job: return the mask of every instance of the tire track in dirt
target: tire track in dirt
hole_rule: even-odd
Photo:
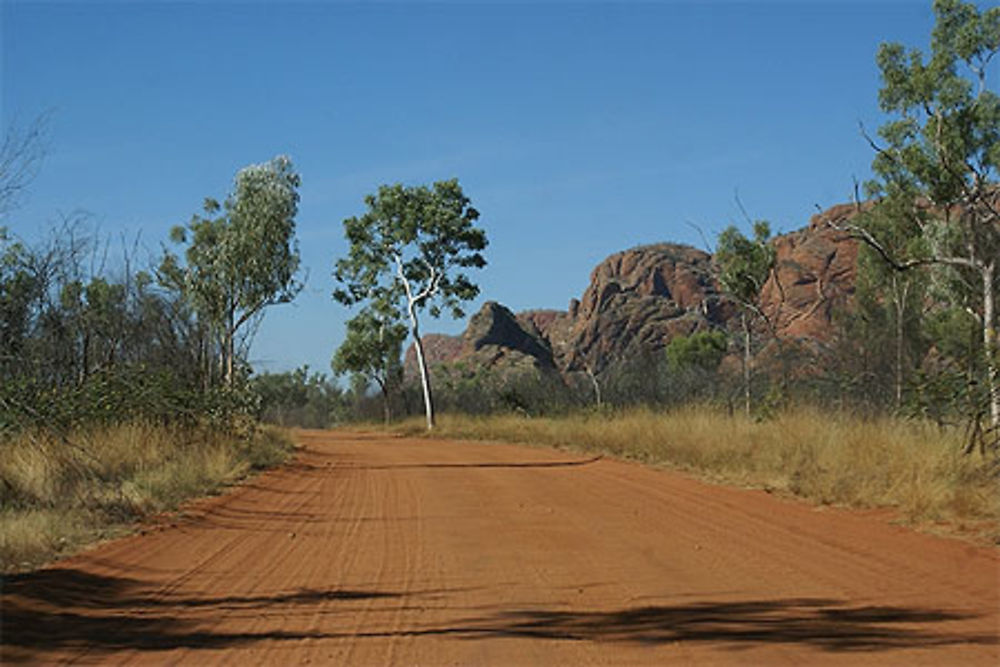
[[[256,487],[238,489],[220,502],[196,503],[186,512],[176,528],[182,537],[167,548],[184,552],[176,561],[193,561],[193,566],[174,576],[168,574],[166,583],[145,593],[139,612],[157,617],[156,608],[169,609],[176,605],[190,610],[189,616],[199,618],[198,633],[211,635],[224,622],[199,613],[201,608],[212,607],[233,617],[245,606],[239,600],[252,598],[262,582],[266,582],[280,567],[285,546],[281,540],[267,537],[291,533],[310,519],[305,509],[312,497],[318,495],[322,478],[302,474],[294,465],[290,472],[296,475],[296,484],[306,483],[293,495],[289,495],[267,511],[259,510],[259,501],[265,494],[280,495],[280,491],[266,490]],[[224,580],[228,590],[239,593],[220,598],[217,603],[198,593],[207,587]],[[120,653],[120,659],[123,664],[142,660],[142,651],[133,650]],[[175,652],[177,661],[184,661],[191,650],[180,646]],[[155,558],[160,561],[175,560],[157,552]],[[125,559],[140,563],[151,557]],[[129,571],[124,563],[116,571]]]
[[[254,541],[254,530],[247,530],[238,522],[233,526],[220,526],[216,521],[225,505],[189,512],[177,527],[182,536],[181,540],[192,548],[180,562],[190,564],[177,574],[168,574],[165,583],[148,590],[144,596],[144,606],[153,608],[169,606],[171,599],[184,589],[197,587],[211,569],[235,572],[245,571],[250,563],[276,563],[260,552],[260,545],[247,546]],[[279,510],[289,517],[301,516],[306,499],[292,508]],[[228,507],[237,507],[246,490],[240,489],[229,498]],[[252,581],[265,580],[273,570],[273,566],[256,572]],[[72,660],[71,664],[88,662],[89,651],[84,651]],[[127,664],[134,657],[134,653],[122,652],[121,661]],[[199,536],[210,529],[216,539],[204,540]],[[124,556],[124,562],[131,560],[138,562],[146,559]],[[113,570],[126,572],[129,568],[123,564]],[[252,593],[255,588],[252,584],[245,592]],[[178,657],[182,660],[185,651],[181,649]],[[234,585],[240,587],[240,582],[234,581]],[[143,549],[140,553],[146,554],[148,550]],[[205,630],[211,632],[211,625]],[[306,489],[303,494],[311,493]]]
[[[3,663],[136,664],[544,664],[805,664],[994,665],[1000,663],[1000,561],[997,550],[907,531],[870,515],[812,507],[759,492],[711,486],[674,473],[609,459],[585,463],[564,452],[539,448],[387,438],[370,434],[303,432],[296,461],[221,496],[192,503],[177,524],[104,545],[38,572],[5,580],[3,598]]]
[[[766,556],[763,560],[782,564],[784,571],[803,570],[812,579],[824,580],[831,585],[837,584],[837,577],[829,577],[821,564],[832,560],[855,567],[869,585],[875,581],[892,582],[900,573],[898,559],[893,557],[891,548],[878,547],[888,536],[895,535],[896,549],[900,540],[913,543],[914,549],[928,542],[909,530],[865,520],[858,513],[835,508],[812,506],[804,502],[789,499],[781,503],[786,512],[775,514],[770,503],[741,503],[752,496],[761,496],[766,492],[717,487],[714,494],[704,495],[701,483],[674,476],[667,487],[653,487],[646,478],[638,482],[629,478],[628,464],[617,463],[601,472],[623,484],[627,484],[640,491],[659,498],[664,505],[689,512],[704,511],[719,519],[699,527],[730,535],[731,552],[760,551]],[[907,578],[924,577],[925,585],[977,598],[978,606],[996,601],[996,592],[978,582],[970,582],[968,577],[952,578],[951,574],[962,570],[944,567],[939,555],[930,566],[925,558],[909,563],[905,574]],[[847,532],[839,530],[832,537],[827,529],[831,521],[819,520],[810,526],[809,518],[828,515],[832,521],[867,530],[853,539],[844,539]],[[801,547],[822,551],[823,558],[802,561],[793,557]],[[751,538],[757,530],[771,532],[780,539],[764,541]],[[858,580],[844,582],[850,585],[848,594],[859,594]],[[947,560],[962,559],[962,553],[949,550]],[[738,522],[749,530],[735,531],[732,525]],[[783,521],[791,515],[795,521]]]
[[[236,546],[245,546],[238,557],[234,557],[225,570],[236,574],[228,587],[239,592],[245,598],[256,596],[271,581],[277,578],[291,577],[300,581],[303,568],[308,567],[309,560],[295,557],[302,543],[298,536],[307,534],[316,514],[311,506],[324,496],[323,489],[329,478],[317,474],[309,476],[314,483],[297,492],[301,499],[290,494],[287,501],[270,514],[281,518],[272,522],[272,527],[262,530],[246,524],[256,513],[252,513],[233,529],[252,536],[236,545],[231,543],[229,551],[236,551]],[[201,631],[207,634],[218,633],[232,616],[228,619],[224,617],[212,622],[205,623]],[[218,524],[214,522],[223,512],[217,512],[210,509],[201,518],[209,524],[209,529],[217,528]],[[197,661],[191,648],[178,651],[178,662],[185,662],[190,655],[190,661]],[[262,535],[275,535],[278,539],[261,539]],[[162,596],[165,601],[178,586]],[[202,589],[207,585],[203,583],[195,588]]]

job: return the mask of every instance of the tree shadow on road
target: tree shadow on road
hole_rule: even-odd
[[[97,575],[70,568],[54,568],[3,578],[0,662],[39,661],[50,651],[84,651],[97,656],[120,650],[155,652],[173,649],[212,649],[250,646],[258,642],[317,640],[360,641],[392,637],[446,636],[465,641],[511,638],[544,641],[618,642],[651,645],[678,643],[714,643],[734,651],[768,645],[799,645],[829,652],[873,653],[896,649],[928,649],[960,644],[998,645],[998,635],[963,633],[947,627],[949,623],[977,618],[975,614],[928,608],[887,606],[853,606],[831,599],[792,599],[709,602],[602,610],[496,609],[471,617],[468,607],[460,607],[459,589],[424,590],[400,592],[357,589],[301,589],[260,595],[185,597],[136,579]],[[397,611],[406,604],[421,608],[431,603],[438,619],[442,613],[455,613],[455,621],[411,625],[385,624],[383,612]],[[224,620],[229,612],[250,614],[254,632],[212,630],[215,621]],[[328,615],[322,630],[296,628],[287,621],[299,611],[310,617]],[[272,630],[260,623],[272,616],[277,619]]]
[[[928,648],[959,644],[998,645],[998,635],[952,633],[934,630],[935,624],[976,618],[971,614],[931,609],[883,606],[847,606],[835,600],[821,599],[784,599],[734,602],[708,602],[674,606],[644,606],[611,611],[559,611],[527,610],[507,612],[469,624],[480,629],[470,633],[470,638],[493,636],[653,644],[681,642],[717,642],[734,649],[766,644],[791,644],[808,645],[827,651],[871,652],[902,648]]]
[[[178,648],[212,648],[227,647],[267,640],[293,640],[323,636],[316,633],[277,632],[233,633],[204,631],[197,621],[185,620],[184,615],[198,609],[216,612],[231,610],[257,610],[261,612],[300,606],[317,608],[325,603],[362,601],[401,597],[398,593],[375,590],[335,589],[302,589],[271,594],[243,596],[186,597],[161,593],[147,582],[131,578],[100,575],[70,568],[51,568],[30,573],[6,576],[2,578],[0,605],[0,663],[38,661],[38,652],[64,649],[103,652],[128,649],[156,651]]]

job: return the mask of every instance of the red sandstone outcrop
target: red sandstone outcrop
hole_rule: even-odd
[[[463,342],[461,337],[439,334],[425,334],[422,338],[424,353],[428,367],[433,367],[440,364],[454,362],[463,356]],[[417,368],[415,348],[411,343],[407,348],[404,358],[404,374],[409,377],[417,377]]]
[[[559,360],[564,370],[589,370],[599,372],[609,364],[645,350],[663,348],[673,337],[712,327],[723,319],[718,289],[712,274],[711,255],[687,246],[665,243],[639,247],[611,255],[593,270],[589,286],[582,296],[571,324],[567,348]]]
[[[479,311],[470,318],[466,331],[460,336],[429,335],[422,337],[428,367],[460,361],[471,367],[483,366],[508,371],[525,371],[533,368],[545,371],[555,371],[555,364],[548,343],[529,318],[522,320],[501,304],[491,301],[484,304]],[[416,376],[416,360],[415,351],[412,345],[407,350],[403,368],[408,375]]]
[[[858,242],[850,238],[846,232],[836,230],[829,224],[843,221],[853,216],[857,209],[852,205],[841,205],[814,216],[807,228],[777,237],[774,242],[776,250],[776,262],[774,274],[765,284],[761,295],[762,308],[772,319],[780,336],[785,338],[827,340],[833,331],[833,312],[847,304],[854,291]]]
[[[572,299],[568,311],[532,310],[515,315],[501,305],[490,301],[471,318],[466,332],[459,337],[429,335],[424,338],[430,365],[460,361],[471,365],[502,369],[528,369],[600,372],[612,364],[640,353],[663,349],[672,338],[708,328],[732,328],[739,309],[720,292],[710,254],[688,246],[664,243],[638,247],[611,255],[592,271],[590,284],[579,300]],[[827,340],[833,330],[833,312],[848,303],[855,289],[857,242],[830,225],[850,218],[857,212],[853,205],[840,205],[814,216],[806,228],[775,238],[776,268],[762,290],[762,306],[783,339],[809,345]],[[407,369],[415,369],[412,345],[406,356]]]

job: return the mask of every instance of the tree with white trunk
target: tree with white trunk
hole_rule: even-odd
[[[348,306],[365,303],[390,321],[408,321],[413,341],[423,393],[427,428],[434,427],[434,409],[430,377],[419,329],[419,314],[425,310],[434,318],[446,310],[456,318],[464,317],[463,302],[476,298],[480,290],[466,274],[465,269],[485,267],[486,261],[482,254],[488,243],[484,230],[473,225],[480,217],[455,178],[425,186],[382,185],[376,194],[364,197],[367,210],[361,217],[352,217],[344,221],[345,235],[349,244],[348,255],[335,263],[334,278],[342,285],[333,292],[334,299]]]

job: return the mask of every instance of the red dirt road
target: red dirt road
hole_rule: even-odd
[[[709,486],[682,476],[613,460],[586,461],[565,452],[512,446],[396,439],[360,434],[309,432],[299,438],[305,447],[291,466],[263,475],[221,497],[196,502],[174,523],[96,548],[35,573],[8,578],[3,591],[2,662],[93,664],[333,664],[372,665],[803,664],[1000,665],[1000,558],[999,551],[912,532],[869,515],[817,508],[755,492]]]

